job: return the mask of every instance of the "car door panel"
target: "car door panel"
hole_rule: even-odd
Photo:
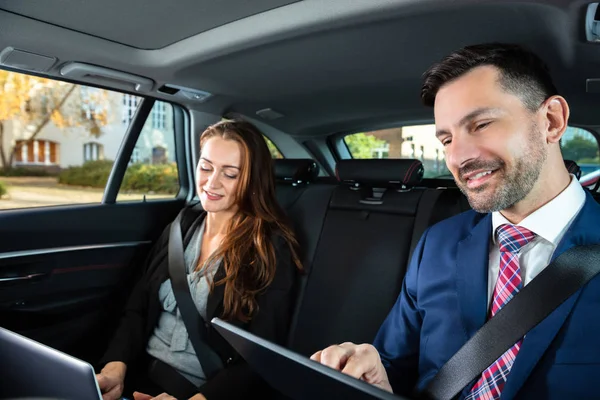
[[[152,244],[185,203],[182,198],[166,201],[107,204],[9,211],[0,213],[0,321],[4,327],[93,363],[101,354],[118,322],[119,315],[134,283],[133,279],[140,269]]]

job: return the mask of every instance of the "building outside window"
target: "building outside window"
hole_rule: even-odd
[[[104,147],[102,144],[94,142],[84,143],[84,162],[102,160],[104,159]]]
[[[151,113],[152,119],[152,125],[154,129],[165,129],[166,125],[166,103],[162,102],[156,102],[153,108]]]
[[[135,96],[125,94],[127,95],[123,95],[123,112],[122,121],[124,125],[129,125],[133,119],[139,103],[140,98]]]
[[[130,159],[130,164],[134,164],[137,163],[142,162],[141,157],[141,153],[138,147],[134,148]]]
[[[59,163],[59,151],[60,145],[52,141],[40,139],[37,139],[32,141],[24,140],[16,140],[15,164],[20,165],[34,164],[39,165],[55,165]]]
[[[373,158],[380,159],[388,158],[389,154],[389,143],[385,142],[382,147],[375,148],[371,151],[373,151]]]

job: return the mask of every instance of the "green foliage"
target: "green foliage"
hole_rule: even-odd
[[[279,150],[277,148],[272,142],[272,141],[265,136],[264,138],[266,142],[272,158],[275,159],[281,159],[284,157],[283,156]]]
[[[13,167],[15,168],[4,169],[0,169],[0,176],[13,177],[34,177],[57,176],[59,171],[50,171],[46,169],[42,168]]]
[[[129,167],[126,172],[122,183],[121,190],[139,192],[150,192],[171,194],[175,195],[179,191],[178,171],[175,163],[151,165],[149,164],[137,163]]]
[[[0,183],[0,198],[1,198],[8,193],[8,191],[6,186],[1,180]]]
[[[61,184],[77,186],[83,186],[99,188],[104,188],[106,184],[114,162],[107,160],[100,160],[96,161],[90,161],[83,164],[82,166],[70,167],[62,171],[59,176],[58,181]]]
[[[586,164],[600,164],[600,158],[598,157],[594,157],[596,158],[583,158],[578,160],[577,162],[579,165]]]
[[[159,193],[175,194],[179,191],[178,173],[176,163],[151,165],[142,163],[136,163],[127,168],[120,190],[130,192],[142,192],[146,193],[150,192]],[[102,160],[88,162],[78,167],[71,167],[64,170],[59,176],[59,183],[68,185],[83,186],[98,188],[104,188],[106,184],[113,165],[113,161]]]
[[[588,159],[594,159],[598,157],[598,145],[595,139],[588,139],[577,133],[573,138],[562,145],[562,151],[564,159],[572,160],[578,163],[580,163]]]
[[[373,153],[375,149],[383,147],[385,145],[386,141],[377,138],[373,136],[361,133],[345,136],[344,140],[352,157],[356,159],[369,159],[374,157]]]

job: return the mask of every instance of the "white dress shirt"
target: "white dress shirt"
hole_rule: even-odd
[[[549,265],[552,256],[567,230],[585,203],[585,192],[576,178],[571,174],[571,183],[558,196],[525,218],[517,225],[525,228],[536,234],[535,238],[521,249],[518,256],[522,281],[524,287]],[[492,212],[492,239],[490,246],[488,280],[488,309],[491,302],[499,271],[500,253],[495,231],[501,224],[511,224],[500,212]]]

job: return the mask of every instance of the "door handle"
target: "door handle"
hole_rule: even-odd
[[[20,276],[12,277],[0,278],[0,283],[5,282],[14,282],[31,280],[37,278],[47,275],[46,273],[33,273],[35,274],[31,274]]]

